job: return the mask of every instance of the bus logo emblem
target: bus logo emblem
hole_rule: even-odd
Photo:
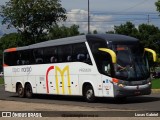
[[[55,75],[56,85],[57,94],[59,94],[59,86],[58,88],[59,85],[58,80],[59,82],[59,77],[58,77],[59,75],[62,81],[62,93],[65,94],[65,83],[64,85],[65,81],[65,77],[64,79],[65,72],[67,74],[68,86],[72,86],[71,85],[70,79],[69,66],[66,66],[62,69],[57,66],[51,66],[47,69],[46,78],[46,85],[47,93],[49,93],[48,77],[48,76],[51,70],[54,70],[55,71]],[[68,87],[68,93],[71,94],[71,89],[72,88]]]

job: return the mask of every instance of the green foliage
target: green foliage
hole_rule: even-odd
[[[21,36],[17,33],[12,33],[4,35],[1,39],[0,37],[0,46],[2,51],[5,49],[14,47],[21,46],[24,44],[22,40],[21,42]]]
[[[58,0],[10,0],[10,1],[5,4],[7,5],[1,5],[0,15],[4,18],[3,19],[2,23],[4,24],[8,24],[8,28],[12,27],[13,26],[14,27],[20,32],[24,39],[22,40],[32,40],[31,42],[29,41],[25,42],[29,44],[30,44],[41,41],[41,40],[53,25],[57,24],[57,22],[64,21],[66,20],[66,14],[65,16],[66,10],[61,6],[60,2],[62,1]]]
[[[155,79],[153,80],[152,81],[152,89],[160,89],[160,79]]]
[[[126,24],[122,24],[119,26],[114,26],[115,33],[120,34],[122,34],[130,36],[137,37],[138,33],[138,31],[135,27],[135,25],[130,22],[126,22]]]
[[[4,80],[1,76],[0,79],[0,84],[4,84]]]
[[[138,37],[145,46],[146,47],[155,48],[156,46],[156,44],[155,43],[159,41],[160,33],[160,32],[159,28],[154,26],[154,25],[141,24],[141,26],[140,24],[138,28],[139,34],[139,36]]]
[[[64,26],[64,25],[60,27],[61,26],[56,25],[55,26],[51,28],[48,36],[49,39],[54,39],[67,37],[79,35],[80,34],[78,30],[79,28],[79,26],[77,25],[73,25],[69,27]]]
[[[125,24],[121,24],[120,26],[116,26],[114,27],[115,33],[122,34],[135,37],[139,39],[141,42],[142,43],[146,46],[144,47],[149,47],[157,50],[157,52],[159,48],[158,44],[155,44],[160,42],[160,32],[159,28],[154,26],[155,25],[142,24],[137,27],[139,28],[135,28],[135,25],[130,22],[126,22]]]
[[[155,6],[157,7],[157,11],[160,12],[160,0],[156,1],[158,2],[155,2]]]
[[[94,29],[93,34],[98,34],[97,30],[95,30]]]

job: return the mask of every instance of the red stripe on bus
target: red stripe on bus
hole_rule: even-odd
[[[49,89],[48,80],[48,75],[50,71],[50,70],[54,69],[54,66],[52,66],[48,68],[46,75],[46,85],[47,93],[49,93]]]
[[[3,67],[7,67],[8,65],[7,64],[3,64]]]
[[[10,49],[6,49],[5,52],[13,52],[17,50],[16,48],[8,48]]]

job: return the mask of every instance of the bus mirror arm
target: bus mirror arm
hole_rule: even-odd
[[[105,48],[99,48],[100,51],[106,52],[110,54],[112,59],[112,63],[115,63],[113,64],[117,63],[117,59],[116,54],[113,50]]]
[[[147,48],[144,48],[145,51],[148,52],[152,53],[153,57],[153,61],[156,62],[157,60],[157,56],[155,51],[151,49]]]

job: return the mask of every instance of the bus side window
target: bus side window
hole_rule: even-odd
[[[74,44],[73,47],[73,56],[75,63],[76,61],[79,62],[83,62],[91,65],[92,64],[91,61],[87,48],[85,44],[86,43],[76,43],[78,44]]]
[[[44,54],[43,55],[44,63],[57,63],[57,47],[46,47],[48,48],[44,48]]]
[[[29,55],[30,57],[30,53],[29,50],[25,50],[27,51],[20,51],[20,59],[21,65],[26,65],[30,64],[29,59],[30,59]]]
[[[35,63],[38,64],[42,64],[43,62],[43,49],[35,49],[34,51]]]
[[[12,66],[17,65],[18,56],[17,51],[13,52],[5,52],[4,55],[4,63],[9,66]]]
[[[107,53],[99,51],[99,48],[106,48],[107,45],[106,42],[102,41],[104,40],[98,39],[96,40],[91,40],[89,41],[89,45],[90,47],[94,58],[99,72],[105,75],[111,76],[112,73],[113,75],[113,70],[112,72],[113,66],[111,64],[111,56]]]
[[[68,56],[67,57],[67,62],[72,62],[72,56],[70,55]]]
[[[77,57],[77,61],[84,62],[85,60],[86,59],[84,54],[78,54]]]
[[[71,62],[72,60],[72,46],[70,45],[64,45],[62,46],[58,46],[58,62]]]
[[[88,52],[86,55],[85,63],[89,64],[93,64],[91,62],[91,60]]]

